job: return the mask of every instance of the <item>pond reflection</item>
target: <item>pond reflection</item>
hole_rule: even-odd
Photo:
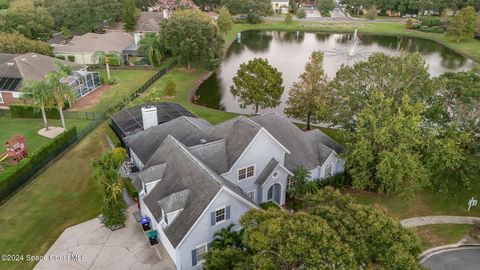
[[[285,91],[282,97],[282,104],[274,109],[266,109],[261,112],[277,111],[282,113],[288,96],[288,89],[303,71],[306,63],[312,51],[316,50],[325,51],[324,68],[329,77],[333,78],[342,64],[352,65],[356,62],[367,59],[373,52],[382,52],[392,55],[397,55],[403,51],[412,52],[418,52],[422,54],[427,64],[431,75],[437,76],[448,71],[459,71],[472,69],[475,62],[438,43],[424,39],[389,36],[367,35],[359,34],[357,44],[352,55],[350,53],[355,36],[353,33],[334,34],[330,33],[316,33],[296,31],[247,31],[241,33],[241,38],[233,42],[227,53],[220,70],[205,81],[196,92],[198,104],[213,108],[242,113],[252,113],[252,108],[241,109],[230,93],[230,87],[240,65],[256,57],[267,58],[270,64],[282,72],[284,81]]]

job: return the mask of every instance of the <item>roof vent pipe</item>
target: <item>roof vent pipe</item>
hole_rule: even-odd
[[[156,106],[152,105],[150,106],[145,106],[141,108],[142,118],[143,125],[143,129],[146,130],[150,128],[158,125],[158,121],[157,110]]]

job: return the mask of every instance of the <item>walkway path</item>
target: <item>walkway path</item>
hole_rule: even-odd
[[[418,217],[401,220],[402,226],[408,228],[412,228],[420,226],[436,224],[480,224],[480,217],[458,216],[425,216],[423,217]]]

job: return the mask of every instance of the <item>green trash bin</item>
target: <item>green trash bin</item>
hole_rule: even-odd
[[[147,233],[147,236],[149,240],[151,245],[159,244],[158,243],[158,232],[156,230],[152,230]]]

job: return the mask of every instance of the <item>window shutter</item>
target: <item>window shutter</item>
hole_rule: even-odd
[[[227,206],[226,209],[226,220],[230,219],[230,206]]]
[[[216,224],[216,220],[215,211],[214,211],[212,212],[211,213],[211,225],[215,225]]]
[[[195,249],[191,251],[192,255],[192,266],[195,266],[197,264],[196,251]]]
[[[212,242],[208,243],[207,248],[207,252],[211,250],[212,243],[210,243]]]

